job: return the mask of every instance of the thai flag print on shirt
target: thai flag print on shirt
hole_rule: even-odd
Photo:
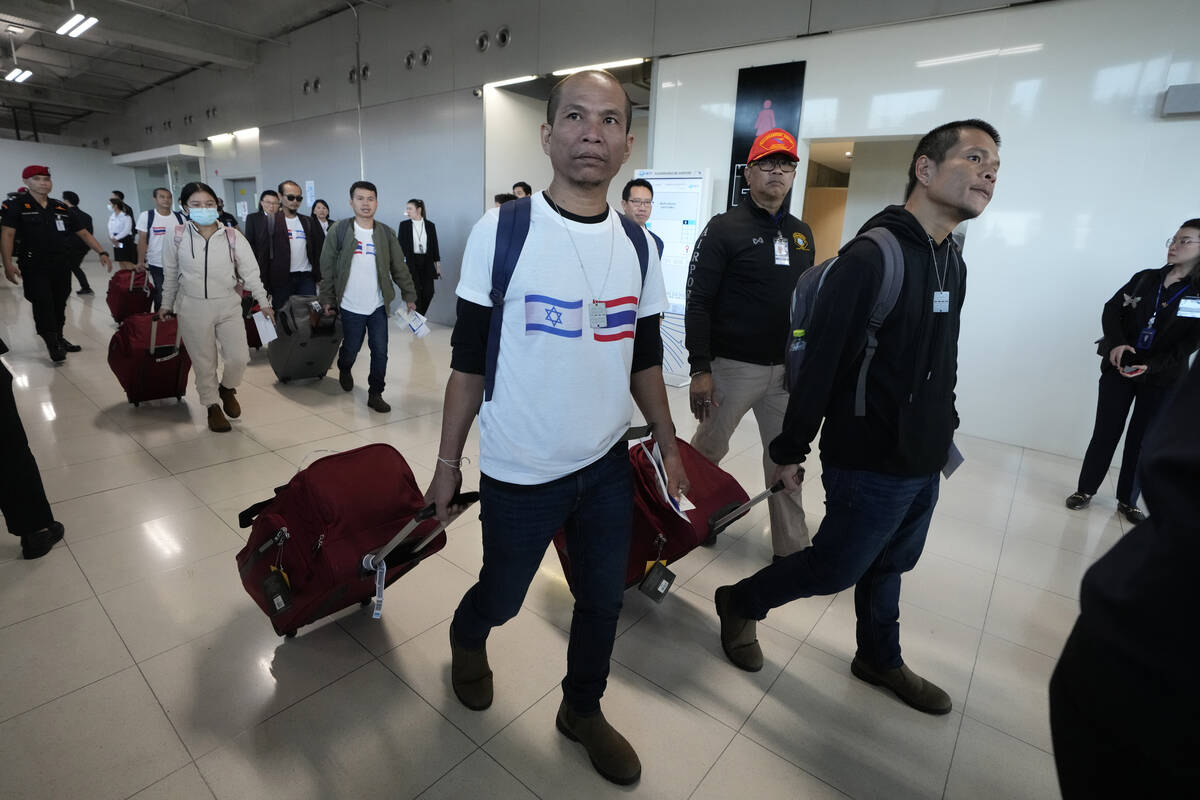
[[[360,255],[375,256],[375,246],[372,240],[365,242],[361,240],[356,240],[356,246],[353,255],[358,256]],[[301,232],[301,238],[303,238],[303,234]]]
[[[296,228],[294,229],[289,227],[287,230],[289,240],[305,240],[306,238],[303,228]]]
[[[610,300],[603,301],[607,314],[607,324],[605,328],[593,330],[593,334],[596,341],[614,341],[634,338],[637,316],[638,298],[633,296],[627,296]]]
[[[151,234],[154,236],[162,236],[166,234],[166,227],[160,227],[156,226],[151,228]]]

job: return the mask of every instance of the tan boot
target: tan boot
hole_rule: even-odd
[[[570,740],[581,743],[587,752],[593,766],[602,777],[618,785],[629,785],[639,781],[641,773],[641,765],[638,756],[628,741],[608,723],[601,711],[586,715],[577,714],[569,707],[564,699],[560,705],[556,720],[557,729]]]
[[[208,407],[208,425],[210,429],[215,432],[229,432],[232,428],[221,408],[219,404],[213,404]]]
[[[717,588],[714,599],[721,626],[720,636],[723,649],[730,661],[736,666],[744,670],[754,672],[760,671],[763,666],[763,654],[756,636],[756,620],[740,617],[732,610],[732,585]]]
[[[241,410],[240,405],[236,397],[236,390],[219,385],[219,395],[221,399],[224,412],[229,418],[238,418],[241,414]]]
[[[915,709],[928,714],[940,715],[950,713],[953,703],[947,693],[935,685],[914,673],[905,665],[889,670],[878,670],[871,666],[864,660],[856,656],[851,663],[851,672],[860,679],[870,684],[884,686],[896,694],[898,698]]]
[[[487,660],[486,647],[476,650],[468,650],[456,644],[453,625],[451,623],[450,638],[452,657],[451,677],[453,688],[458,699],[470,710],[485,710],[493,703],[493,674]]]

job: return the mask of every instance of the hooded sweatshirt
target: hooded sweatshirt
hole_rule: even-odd
[[[905,276],[896,305],[878,332],[878,347],[867,376],[865,417],[855,417],[855,391],[866,345],[867,323],[883,279],[883,258],[876,245],[866,240],[845,246],[820,290],[808,330],[806,355],[799,376],[799,389],[791,394],[781,434],[769,444],[770,457],[776,464],[802,464],[824,419],[820,445],[822,462],[843,469],[867,470],[906,478],[934,474],[944,466],[958,421],[955,400],[959,324],[966,283],[966,267],[951,236],[940,243],[932,241],[913,214],[896,204],[875,215],[859,231],[882,226],[896,235],[904,255]],[[934,291],[950,292],[949,312],[933,312]]]

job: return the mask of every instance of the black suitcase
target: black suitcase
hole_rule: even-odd
[[[319,315],[314,326],[311,313],[317,298],[313,296],[292,296],[282,308],[276,310],[276,325],[277,338],[268,344],[268,356],[273,370],[282,384],[297,379],[322,378],[334,363],[343,339],[342,321],[337,315]]]

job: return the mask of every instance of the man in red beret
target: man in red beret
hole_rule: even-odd
[[[77,352],[82,348],[63,339],[66,302],[71,290],[70,253],[71,236],[76,235],[93,251],[99,253],[102,266],[111,271],[109,255],[86,229],[82,229],[66,204],[49,196],[53,183],[47,166],[31,165],[24,169],[22,177],[28,192],[5,201],[0,208],[0,255],[7,280],[15,284],[23,280],[25,297],[32,304],[36,330],[45,342],[52,362],[63,363],[68,352]]]

